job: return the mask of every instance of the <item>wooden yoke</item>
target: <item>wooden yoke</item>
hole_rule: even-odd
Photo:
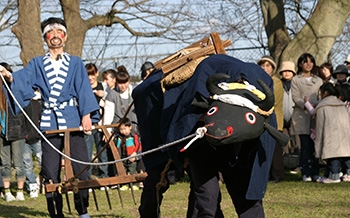
[[[214,54],[226,54],[225,48],[233,44],[229,39],[222,42],[219,35],[217,32],[212,32],[209,37],[206,37],[186,47],[182,50],[161,60],[156,62],[155,65],[156,69],[161,68],[164,74],[166,74],[180,67],[193,60],[195,60],[200,57],[207,56]],[[186,51],[183,54],[182,51]]]
[[[117,175],[113,177],[85,180],[79,180],[76,187],[69,181],[75,177],[71,163],[71,159],[65,158],[65,173],[67,180],[64,189],[67,190],[72,190],[75,188],[82,189],[99,187],[106,186],[110,186],[120,184],[128,184],[143,181],[146,177],[148,173],[140,173],[131,175],[127,175],[124,167],[122,162],[115,163],[117,171]],[[64,153],[68,156],[70,156],[70,132],[82,131],[80,128],[68,128],[70,129],[58,130],[54,130],[46,131],[46,134],[55,134],[64,133]],[[108,147],[109,146],[113,154],[114,160],[119,160],[120,156],[113,139],[109,141]],[[99,126],[94,126],[96,130],[101,128],[106,138],[109,139],[110,135],[106,128],[114,128],[118,127],[118,124],[113,124],[109,125]],[[57,191],[62,184],[48,184],[45,186],[46,192],[53,192]],[[75,173],[80,173],[79,171]]]

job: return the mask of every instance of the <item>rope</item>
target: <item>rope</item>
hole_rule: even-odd
[[[70,160],[70,161],[85,165],[91,165],[95,166],[104,165],[114,164],[116,163],[125,161],[129,159],[131,157],[128,157],[117,160],[100,163],[98,163],[86,162],[75,159],[72,158],[62,152],[54,146],[52,144],[38,128],[29,117],[21,106],[12,92],[6,81],[2,75],[3,74],[0,74],[1,78],[3,81],[9,93],[26,118],[43,139],[57,152],[64,157]],[[165,144],[153,149],[137,154],[136,157],[143,156],[172,146],[181,142],[189,139],[194,137],[198,138],[197,135],[198,129],[195,133],[178,140]],[[112,134],[108,141],[109,142],[113,136]]]

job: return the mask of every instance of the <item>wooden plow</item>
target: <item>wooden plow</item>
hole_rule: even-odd
[[[112,209],[107,186],[108,187],[113,186],[117,186],[118,193],[122,208],[123,208],[123,204],[122,197],[120,191],[120,185],[125,184],[130,186],[130,188],[134,203],[136,206],[136,200],[134,195],[134,191],[132,187],[132,183],[141,182],[147,177],[147,173],[141,173],[130,175],[126,174],[126,172],[122,162],[116,162],[115,165],[117,171],[117,175],[112,177],[94,179],[86,180],[80,180],[76,179],[77,175],[74,175],[73,170],[70,159],[64,157],[65,164],[64,173],[66,180],[61,183],[57,184],[52,183],[45,185],[45,192],[59,192],[65,194],[68,207],[69,213],[71,213],[68,191],[73,191],[75,194],[80,189],[87,189],[92,188],[92,192],[95,204],[97,210],[99,210],[94,188],[105,187],[106,196],[110,209]],[[101,129],[104,135],[108,140],[103,149],[106,149],[109,145],[113,155],[115,161],[121,159],[114,141],[111,136],[107,130],[107,128],[115,128],[119,127],[119,124],[110,124],[112,125],[94,126],[95,129]],[[82,130],[79,128],[68,128],[70,129],[58,130],[54,130],[46,131],[46,134],[64,134],[64,153],[68,156],[70,156],[70,133]],[[98,157],[102,151],[97,154],[91,162],[94,162]],[[91,166],[87,164],[83,171],[88,169]]]

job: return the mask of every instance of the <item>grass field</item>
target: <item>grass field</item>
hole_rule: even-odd
[[[294,175],[287,173],[287,177],[285,181],[278,183],[274,183],[268,184],[266,195],[263,201],[266,217],[299,218],[316,218],[320,217],[329,218],[337,218],[350,217],[350,183],[328,184],[321,184],[312,182],[306,183],[301,181],[300,175]],[[104,191],[96,190],[96,192],[99,210],[97,210],[91,193],[89,212],[91,217],[120,218],[131,218],[138,217],[138,207],[141,191],[135,191],[136,206],[132,198],[131,191],[127,191],[121,192],[122,197],[123,209],[119,198],[117,190],[109,190],[109,194],[111,201],[111,211]],[[44,195],[40,195],[37,199],[31,199],[26,194],[26,201],[22,202],[7,202],[0,198],[0,217],[10,218],[29,217],[48,217],[46,207],[46,201]],[[171,186],[165,194],[161,209],[162,213],[162,218],[174,218],[185,217],[187,206],[187,197],[189,190],[189,184],[186,180]],[[222,187],[223,199],[221,204],[225,217],[232,218],[237,217],[229,196],[223,183]],[[79,217],[74,209],[73,200],[73,195],[69,194],[70,206],[73,214],[69,214],[67,204],[64,207],[65,217]]]

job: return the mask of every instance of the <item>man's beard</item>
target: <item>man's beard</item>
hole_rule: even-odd
[[[53,37],[50,41],[51,46],[49,47],[61,47],[62,45],[62,39],[61,39],[57,37]],[[59,40],[59,42],[55,44],[54,42],[55,40]]]

